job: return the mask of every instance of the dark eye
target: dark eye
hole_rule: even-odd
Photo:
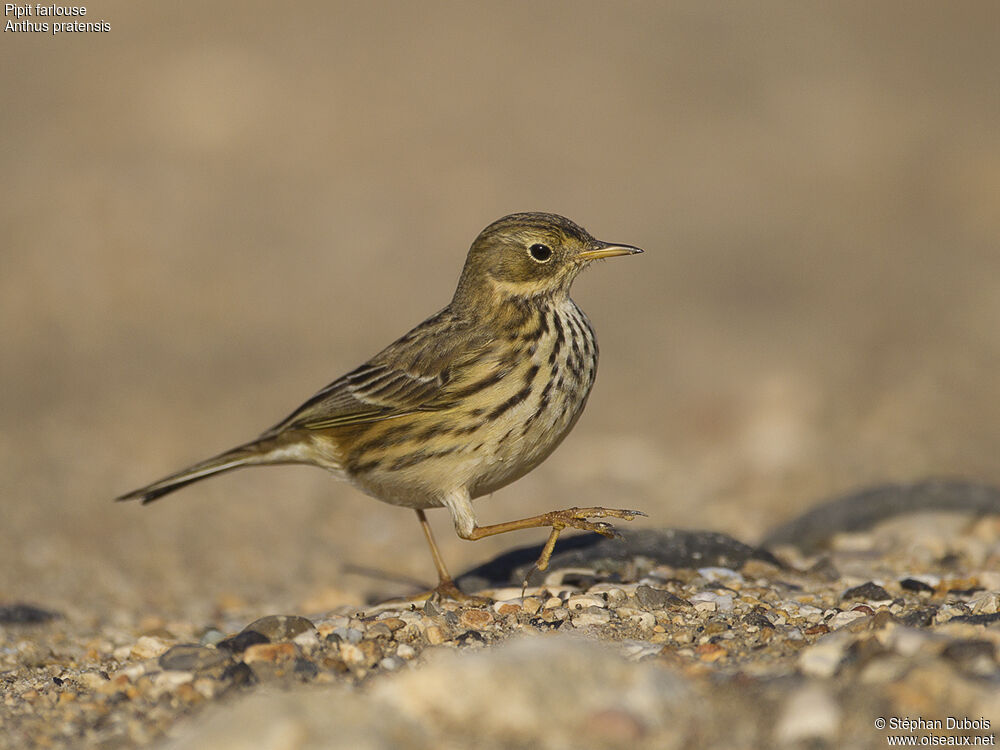
[[[539,243],[537,243],[530,246],[529,252],[533,259],[541,263],[547,262],[552,257],[552,249],[546,245]]]

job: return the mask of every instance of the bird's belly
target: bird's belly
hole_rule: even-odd
[[[387,503],[416,508],[441,507],[441,498],[454,492],[466,492],[473,498],[488,494],[518,479],[540,464],[560,443],[576,423],[585,405],[596,375],[597,353],[591,330],[580,312],[573,308],[578,317],[548,324],[549,336],[542,336],[500,381],[467,397],[450,409],[434,412],[420,412],[385,422],[364,438],[372,457],[360,456],[347,462],[347,477],[362,491]]]
[[[391,504],[415,508],[441,507],[441,497],[455,489],[464,488],[473,498],[488,494],[520,478],[540,464],[559,444],[572,427],[582,410],[585,395],[563,400],[560,405],[538,411],[537,404],[528,403],[511,410],[511,414],[466,435],[459,436],[445,448],[427,446],[419,448],[351,477],[352,483],[367,494]]]

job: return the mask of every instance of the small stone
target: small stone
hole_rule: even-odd
[[[606,603],[603,598],[586,594],[571,595],[566,603],[569,610],[581,610],[590,607],[605,607]]]
[[[561,607],[563,602],[559,597],[553,596],[546,600],[543,606],[543,609],[551,609]]]
[[[995,614],[1000,608],[1000,593],[990,592],[968,602],[973,614]]]
[[[145,659],[159,656],[167,650],[168,646],[162,639],[154,636],[141,636],[132,648],[130,654],[132,659]]]
[[[414,658],[417,654],[416,650],[408,644],[402,643],[397,646],[396,654],[401,658],[408,660]]]
[[[242,632],[257,632],[266,637],[271,642],[290,641],[303,632],[314,631],[315,627],[311,621],[304,617],[293,615],[269,615],[256,620],[244,628]]]
[[[256,662],[276,662],[288,660],[293,658],[297,655],[297,650],[294,644],[286,642],[282,643],[268,643],[256,644],[248,647],[243,654],[243,662],[249,664]]]
[[[306,681],[315,679],[319,672],[319,668],[315,663],[305,658],[296,658],[293,670],[294,674]]]
[[[813,625],[803,630],[804,635],[822,635],[831,631],[828,625],[820,623],[822,624]]]
[[[364,664],[368,667],[372,667],[380,661],[383,657],[383,649],[379,642],[372,640],[365,640],[358,644],[358,647],[364,656]]]
[[[701,661],[708,662],[713,662],[718,660],[727,655],[726,650],[720,645],[713,643],[707,643],[696,646],[695,651]]]
[[[530,615],[536,614],[542,607],[541,601],[535,597],[527,597],[523,600],[522,605],[526,613]]]
[[[493,623],[493,616],[487,609],[463,609],[459,619],[460,624],[464,627],[480,630],[485,628]]]
[[[256,676],[250,666],[242,662],[238,662],[227,667],[223,672],[221,676],[221,680],[230,682],[231,685],[237,687],[250,685],[258,681]]]
[[[933,622],[937,613],[937,607],[931,606],[918,608],[905,613],[900,618],[900,622],[904,625],[910,627],[929,627]]]
[[[377,622],[370,625],[367,630],[367,636],[370,638],[391,638],[392,632],[388,626],[381,622]]]
[[[153,677],[154,696],[174,691],[181,685],[193,682],[194,676],[192,672],[165,671],[157,674]]]
[[[591,607],[586,612],[579,614],[573,616],[572,621],[574,627],[581,628],[604,625],[610,622],[611,618],[611,613],[605,609],[601,609],[596,607]]]
[[[857,620],[867,617],[866,613],[855,611],[850,611],[846,612],[841,612],[833,616],[827,623],[828,627],[833,631],[851,624]]]
[[[102,674],[98,672],[84,672],[76,677],[81,686],[90,690],[97,690],[109,682],[109,678],[106,674]]]
[[[843,661],[851,641],[850,635],[845,632],[833,632],[820,638],[813,644],[804,648],[800,653],[798,661],[800,670],[807,675],[826,678],[831,677],[835,674]]]
[[[379,620],[379,622],[387,627],[392,634],[406,626],[406,622],[402,619],[398,617],[387,617]]]
[[[395,657],[385,657],[379,661],[379,667],[384,670],[389,671],[394,671],[400,668],[403,664],[402,660]]]
[[[642,585],[636,588],[635,596],[640,605],[647,609],[654,610],[663,610],[669,607],[686,606],[690,606],[689,603],[666,590],[652,587],[647,585]]]
[[[503,616],[515,614],[523,610],[520,604],[512,602],[498,602],[495,606],[497,613]]]
[[[871,581],[851,588],[843,592],[841,596],[841,600],[860,599],[870,601],[891,601],[892,597],[883,587]]]
[[[204,646],[217,645],[226,636],[223,632],[214,628],[208,628],[203,634],[199,640],[199,644]]]
[[[255,631],[246,631],[222,640],[217,645],[217,649],[223,649],[235,654],[243,653],[248,647],[259,644],[270,643],[269,639],[265,636]]]
[[[705,608],[698,606],[703,603],[710,603],[714,606],[706,611],[712,611],[729,612],[733,610],[733,604],[734,600],[731,594],[720,594],[705,591],[707,592],[700,592],[690,597],[688,601],[693,604],[696,610],[704,610]]]
[[[312,652],[320,645],[320,641],[318,633],[315,629],[310,631],[305,631],[295,636],[291,641],[301,649],[307,652]]]
[[[652,612],[646,612],[633,610],[634,614],[628,616],[629,621],[634,622],[639,629],[644,630],[648,630],[652,628],[656,625],[656,618],[654,617]]]
[[[334,629],[327,637],[327,640],[331,638],[345,642],[355,644],[360,643],[364,635],[361,630],[355,628],[342,626]]]
[[[628,595],[623,589],[615,587],[608,590],[605,593],[607,604],[612,607],[617,607],[622,605],[627,601]]]
[[[170,648],[159,657],[159,665],[163,670],[196,671],[210,667],[220,663],[228,658],[228,654],[215,648],[191,644],[179,644]]]
[[[627,641],[622,644],[622,648],[626,658],[632,661],[637,661],[649,657],[659,655],[663,650],[661,646],[644,641]]]
[[[900,585],[903,590],[921,593],[934,594],[934,586],[930,585],[924,581],[911,577],[900,580]]]
[[[439,645],[445,642],[446,638],[442,628],[436,625],[431,625],[426,630],[425,634],[430,645]]]
[[[340,658],[349,666],[363,666],[366,661],[366,657],[363,651],[357,645],[344,642],[339,644]]]

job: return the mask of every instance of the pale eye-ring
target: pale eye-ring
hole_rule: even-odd
[[[534,260],[540,263],[546,263],[552,258],[552,249],[547,245],[540,243],[534,243],[529,248],[529,253]]]

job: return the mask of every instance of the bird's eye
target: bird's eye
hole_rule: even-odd
[[[537,243],[529,246],[529,252],[532,258],[538,262],[544,263],[550,260],[552,255],[552,249],[545,244]]]

